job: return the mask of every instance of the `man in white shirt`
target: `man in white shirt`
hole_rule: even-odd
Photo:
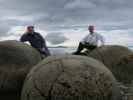
[[[95,31],[95,27],[91,25],[88,27],[88,29],[90,34],[88,35],[84,38],[83,39],[79,44],[78,48],[76,52],[73,54],[80,54],[81,51],[85,48],[91,51],[92,50],[98,47],[99,40],[101,43],[101,45],[104,45],[105,41],[103,37],[104,36],[100,36],[102,35],[96,33]]]

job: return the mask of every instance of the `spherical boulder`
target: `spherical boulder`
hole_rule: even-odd
[[[132,51],[125,47],[121,46],[113,45],[109,45],[111,46],[105,46],[98,48],[94,50],[89,54],[87,55],[90,57],[92,57],[100,61],[108,67],[112,72],[118,81],[124,81],[125,78],[123,77],[126,73],[125,72],[127,71],[128,73],[128,69],[126,68],[125,67],[125,71],[121,72],[120,72],[122,69],[120,65],[118,65],[118,63],[122,57],[128,56],[128,55],[132,54]]]
[[[1,41],[0,44],[0,92],[17,92],[21,90],[23,83],[24,80],[29,70],[40,61],[41,61],[41,57],[40,53],[30,46],[26,44],[13,40],[10,40],[6,41]]]
[[[116,85],[116,81],[112,74],[103,64],[98,61],[88,57],[78,56],[66,55],[64,56],[53,56],[49,57],[41,62],[32,69],[28,75],[25,81],[25,83],[22,91],[21,100],[119,100],[119,90]]]
[[[117,76],[119,80],[125,84],[129,84],[132,83],[133,79],[133,54],[130,55],[122,57],[121,58],[117,64],[116,67],[117,73],[120,75]]]

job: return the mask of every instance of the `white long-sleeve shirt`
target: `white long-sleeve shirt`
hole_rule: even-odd
[[[99,40],[101,43],[101,45],[104,45],[105,41],[104,37],[102,35],[95,33],[87,35],[84,39],[83,37],[83,40],[80,42],[84,44],[84,43],[88,43],[95,46],[98,46]]]

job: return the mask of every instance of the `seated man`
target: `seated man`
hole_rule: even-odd
[[[38,33],[34,31],[34,26],[28,26],[27,28],[27,32],[21,36],[20,41],[23,42],[27,42],[28,41],[31,45],[32,47],[36,48],[39,52],[45,56],[50,56],[50,53],[46,45],[44,38]]]
[[[81,51],[85,48],[91,51],[92,50],[96,48],[97,46],[98,48],[98,42],[101,41],[101,45],[104,45],[104,40],[103,36],[102,36],[99,34],[95,33],[95,31],[93,30],[95,30],[94,26],[91,25],[91,27],[90,25],[88,29],[90,34],[85,37],[79,44],[79,46],[77,50],[74,54],[80,54]]]

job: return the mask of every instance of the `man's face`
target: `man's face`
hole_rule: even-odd
[[[27,29],[28,33],[33,33],[34,31],[34,27],[30,26],[32,27],[28,27]]]
[[[89,26],[88,30],[89,30],[90,33],[94,33],[94,29],[95,31],[94,26]]]

